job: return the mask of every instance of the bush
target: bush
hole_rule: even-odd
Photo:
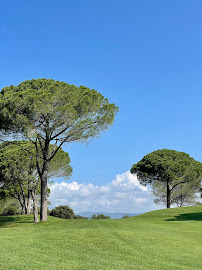
[[[52,216],[65,219],[73,219],[74,217],[74,213],[72,209],[70,207],[66,206],[59,206],[55,208],[50,211],[50,216]]]
[[[92,219],[97,219],[95,220],[100,219],[110,219],[110,216],[109,215],[105,216],[104,214],[99,214],[95,215],[97,214],[93,214],[91,218]]]
[[[50,216],[51,211],[48,207],[47,210],[47,215]]]
[[[74,217],[72,218],[77,219],[89,219],[86,217],[84,217],[80,215],[74,215]]]
[[[126,214],[127,215],[125,215],[121,218],[129,218],[130,216]]]
[[[2,216],[9,216],[16,215],[20,215],[20,211],[21,213],[19,206],[16,202],[11,202],[13,201],[9,202],[6,206],[4,206],[0,214]]]

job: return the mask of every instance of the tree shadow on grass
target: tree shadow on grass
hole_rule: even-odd
[[[20,223],[31,223],[34,221],[28,216],[1,216],[0,219],[0,228],[7,227],[9,227],[17,223],[19,224]]]
[[[199,213],[190,213],[180,214],[171,219],[167,219],[166,221],[202,221],[202,212],[197,212]]]

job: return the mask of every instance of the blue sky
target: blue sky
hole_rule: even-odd
[[[105,185],[115,179],[117,174],[122,174],[126,172],[146,154],[155,150],[165,148],[181,151],[188,153],[197,160],[202,162],[202,105],[201,80],[202,76],[201,33],[202,26],[201,11],[201,0],[173,0],[165,1],[157,0],[129,1],[100,0],[72,1],[59,0],[27,1],[23,0],[17,1],[11,0],[1,2],[0,17],[0,50],[1,54],[0,77],[0,89],[11,84],[16,85],[25,80],[35,78],[50,78],[77,85],[84,85],[99,91],[112,102],[119,106],[120,110],[111,129],[87,146],[80,144],[72,144],[64,148],[70,155],[74,172],[70,181],[74,181],[87,185],[91,183],[98,186]]]

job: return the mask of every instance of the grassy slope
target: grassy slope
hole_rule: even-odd
[[[59,269],[84,270],[114,269],[118,270],[131,269],[159,270],[178,269],[185,269],[189,270],[196,269],[202,269],[201,255],[202,253],[202,206],[179,208],[155,211],[131,218],[116,220],[66,220],[50,217],[47,223],[32,224],[32,216],[8,218],[0,218],[0,270],[35,269],[52,270]]]

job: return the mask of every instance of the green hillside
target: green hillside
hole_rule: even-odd
[[[176,270],[185,269],[190,270],[195,269],[202,269],[202,263],[201,259],[202,251],[202,206],[168,209],[151,212],[138,216],[130,218],[115,220],[66,220],[50,217],[48,222],[36,224],[32,223],[33,216],[7,217],[0,217],[0,270],[39,269],[81,270],[118,269],[122,270],[126,269],[143,270],[165,270],[172,269]]]

